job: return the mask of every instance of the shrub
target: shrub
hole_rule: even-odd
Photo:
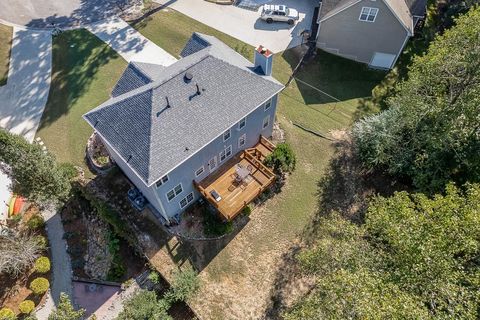
[[[267,156],[264,162],[266,166],[273,167],[275,171],[285,172],[291,172],[295,169],[296,161],[296,157],[292,149],[289,144],[285,143],[280,143],[271,154]]]
[[[41,250],[45,250],[46,249],[48,245],[48,241],[47,238],[41,235],[36,235],[34,238],[38,245]]]
[[[176,301],[186,301],[190,298],[199,290],[200,286],[199,278],[197,277],[197,273],[191,269],[187,269],[183,271],[179,271],[174,274],[174,278],[172,286],[173,295]]]
[[[47,273],[49,270],[50,272],[51,265],[50,261],[48,257],[39,257],[35,262],[35,271],[39,272],[40,273]]]
[[[67,179],[71,180],[77,177],[78,176],[78,172],[74,165],[70,163],[61,163],[59,166],[59,168]]]
[[[45,222],[42,216],[38,214],[33,216],[28,220],[27,225],[30,230],[37,230],[44,227],[45,223]]]
[[[100,156],[95,159],[98,164],[102,166],[104,166],[108,164],[109,162],[109,158],[106,156]]]
[[[39,245],[36,238],[30,233],[14,233],[10,234],[5,234],[0,237],[0,273],[7,273],[12,276],[16,277],[23,273],[26,269],[30,267],[35,260],[40,254],[42,250]]]
[[[205,234],[211,236],[219,236],[227,234],[233,231],[233,225],[231,221],[227,222],[224,222],[218,219],[218,217],[211,212],[205,207],[203,215],[204,215],[203,224]]]
[[[34,309],[35,307],[35,303],[31,300],[25,300],[19,304],[19,309],[21,313],[27,314],[31,313]]]
[[[3,320],[13,320],[17,319],[16,315],[15,314],[11,309],[5,307],[1,309],[0,310],[0,319]]]
[[[34,294],[39,295],[43,294],[44,293],[48,290],[50,285],[48,280],[47,279],[42,277],[39,277],[35,279],[30,283],[30,288],[33,292]]]
[[[242,211],[244,215],[249,216],[251,214],[252,210],[251,206],[249,205],[247,205]]]
[[[157,284],[160,282],[160,277],[159,273],[155,271],[151,271],[148,277],[148,278],[152,283]]]
[[[84,316],[85,310],[83,309],[75,310],[71,302],[66,294],[62,292],[60,295],[60,300],[58,305],[56,309],[48,316],[48,320],[79,320],[83,319],[83,314]]]

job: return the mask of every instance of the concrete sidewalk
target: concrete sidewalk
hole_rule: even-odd
[[[177,61],[174,57],[142,35],[120,18],[112,18],[89,25],[85,28],[102,40],[108,44],[128,62],[133,61],[151,63],[167,66],[172,64]]]
[[[314,8],[319,5],[319,0],[268,0],[268,4],[283,4],[298,10],[300,18],[298,22],[293,26],[283,23],[276,23],[268,24],[264,21],[260,19],[260,12],[243,9],[239,7],[230,5],[220,5],[202,0],[153,0],[156,2],[178,11],[192,18],[255,47],[261,44],[275,53],[300,45],[302,41],[301,31],[310,30],[314,11]]]
[[[13,133],[24,136],[28,142],[32,142],[39,125],[47,100],[49,92],[51,79],[52,53],[52,38],[50,32],[24,29],[19,27],[14,27],[9,70],[7,84],[4,86],[0,87],[0,127],[4,128]]]

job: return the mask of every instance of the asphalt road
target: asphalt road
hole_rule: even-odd
[[[19,25],[38,28],[53,27],[52,23],[59,27],[77,27],[99,21],[112,16],[126,9],[139,0],[0,0],[0,19],[12,23]]]

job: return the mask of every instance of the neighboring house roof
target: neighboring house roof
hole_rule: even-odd
[[[409,33],[413,35],[414,23],[413,16],[425,16],[426,0],[382,0],[387,5]],[[341,12],[345,9],[362,1],[363,0],[323,0],[321,10],[319,14],[319,20],[322,21],[327,19]]]
[[[197,34],[196,37],[202,37],[205,41],[209,40],[210,45],[190,55],[163,69],[154,81],[113,98],[83,116],[88,123],[112,146],[147,185],[151,185],[190,157],[239,121],[283,88],[283,85],[270,76],[256,74],[253,70],[253,64],[215,38]],[[188,84],[185,77],[187,71],[193,78]],[[200,95],[196,94],[197,90],[196,83],[200,89]]]

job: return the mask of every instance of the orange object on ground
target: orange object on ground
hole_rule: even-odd
[[[14,204],[13,209],[13,215],[19,214],[21,211],[25,201],[24,202],[24,198],[20,197],[17,197]]]
[[[9,217],[13,216],[14,205],[16,200],[16,196],[12,196],[10,200],[9,205],[8,213]]]

